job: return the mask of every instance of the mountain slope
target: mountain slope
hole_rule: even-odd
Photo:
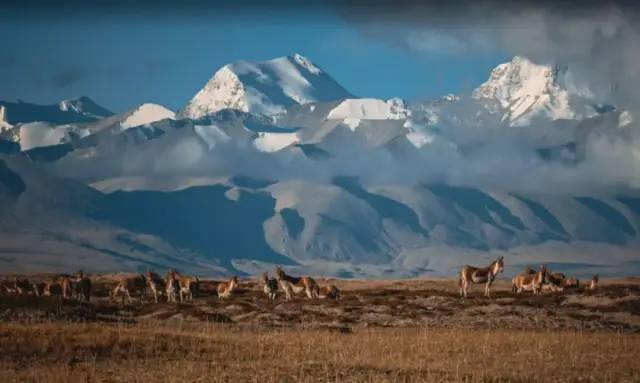
[[[92,272],[107,272],[118,271],[141,272],[151,269],[159,270],[174,267],[192,273],[212,275],[221,275],[227,271],[213,259],[202,256],[198,252],[172,245],[172,238],[164,239],[154,234],[130,230],[110,222],[99,215],[109,208],[110,217],[128,217],[128,222],[135,222],[135,214],[141,212],[124,203],[113,204],[117,197],[107,196],[76,181],[52,177],[35,165],[20,157],[0,157],[0,230],[3,236],[0,246],[0,269],[31,272],[38,271],[67,272],[80,268]]]
[[[280,113],[288,106],[296,104],[302,104],[317,101],[332,101],[352,96],[326,73],[319,68],[306,58],[298,54],[282,57],[262,62],[251,62],[241,61],[226,65],[216,72],[204,87],[191,100],[183,109],[180,114],[184,117],[195,119],[214,113],[223,109],[235,109],[245,112],[269,115]]]
[[[448,96],[426,103],[407,103],[399,99],[353,98],[306,58],[296,55],[259,63],[236,63],[223,67],[180,115],[155,104],[144,104],[125,113],[93,121],[64,124],[45,122],[18,123],[0,135],[21,143],[23,154],[17,153],[16,142],[1,141],[0,186],[0,267],[8,269],[82,267],[89,270],[136,270],[178,268],[211,275],[261,271],[285,263],[308,273],[347,277],[443,275],[454,273],[461,264],[484,264],[497,255],[505,255],[512,272],[531,263],[550,262],[574,273],[640,273],[640,201],[636,169],[639,134],[631,113],[623,110],[596,111],[591,93],[575,85],[567,67],[538,65],[520,57],[497,67],[487,82],[470,95]],[[75,113],[88,107],[71,102],[64,110]]]
[[[41,105],[20,101],[14,102],[0,101],[0,105],[5,106],[5,121],[10,124],[14,125],[19,123],[40,122],[47,122],[53,124],[63,124],[89,122],[113,115],[112,112],[98,105],[87,97],[81,97],[77,99],[63,100],[57,104],[49,105]]]

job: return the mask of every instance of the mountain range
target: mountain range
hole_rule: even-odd
[[[603,182],[597,187],[583,188],[579,176],[610,158],[600,138],[636,143],[632,113],[596,97],[587,84],[578,83],[569,66],[535,63],[521,56],[496,67],[474,92],[421,101],[356,97],[303,55],[296,54],[262,62],[237,62],[223,66],[181,110],[175,112],[156,104],[143,104],[116,115],[85,97],[49,105],[0,101],[0,234],[0,266],[7,271],[66,271],[79,267],[91,271],[166,269],[172,267],[201,275],[255,274],[279,264],[296,272],[351,277],[450,275],[463,263],[484,263],[504,254],[509,271],[540,262],[577,274],[634,274],[640,270],[640,195],[634,187]]]

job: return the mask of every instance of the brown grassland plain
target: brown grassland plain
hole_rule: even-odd
[[[230,299],[220,300],[212,294],[216,281],[203,281],[202,291],[194,302],[180,304],[150,303],[127,305],[109,301],[104,295],[112,283],[111,277],[93,276],[98,297],[88,304],[50,297],[0,295],[0,382],[354,382],[471,381],[494,382],[640,382],[640,281],[636,279],[607,280],[596,293],[579,291],[538,297],[512,295],[506,282],[499,283],[492,299],[482,298],[481,286],[475,286],[472,298],[463,301],[458,298],[453,280],[361,281],[320,281],[321,285],[331,282],[339,286],[345,297],[339,301],[298,299],[286,303],[280,295],[275,302],[268,302],[253,279],[242,281],[242,289]]]

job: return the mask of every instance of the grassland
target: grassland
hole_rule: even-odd
[[[364,281],[323,281],[337,284],[344,293],[341,301],[322,300],[311,302],[301,298],[291,302],[281,299],[271,303],[262,296],[255,281],[243,281],[241,291],[229,300],[219,300],[212,294],[216,281],[206,281],[198,298],[193,303],[126,305],[110,302],[104,296],[111,282],[111,277],[95,278],[99,297],[89,304],[63,300],[56,297],[0,296],[0,382],[318,382],[506,381],[517,382],[640,382],[640,281],[632,279],[606,281],[597,292],[574,291],[563,295],[513,297],[504,281],[498,285],[491,300],[483,298],[478,287],[472,298],[462,301],[457,297],[453,280]]]

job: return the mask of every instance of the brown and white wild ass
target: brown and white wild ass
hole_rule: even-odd
[[[268,273],[264,272],[261,279],[263,286],[263,290],[265,294],[269,300],[275,300],[277,295],[278,283],[276,278],[269,278]]]
[[[468,287],[471,283],[478,284],[484,283],[485,285],[484,296],[490,297],[490,288],[498,273],[503,272],[504,266],[503,258],[501,255],[498,259],[491,263],[488,267],[480,268],[467,265],[462,266],[459,273],[458,285],[460,290],[460,296],[466,299]]]
[[[151,291],[153,295],[155,303],[159,303],[159,296],[163,295],[166,289],[166,285],[164,280],[157,274],[151,271],[147,271],[145,275],[147,285]]]
[[[60,283],[57,279],[54,279],[50,280],[46,280],[43,295],[46,296],[55,296],[62,295],[62,288]]]
[[[31,282],[31,287],[34,294],[34,295],[39,296],[43,296],[46,284],[47,283],[43,282],[39,281],[41,282]]]
[[[275,274],[278,281],[285,294],[286,301],[292,299],[294,294],[298,294],[304,291],[309,299],[314,299],[319,297],[319,286],[313,278],[309,277],[293,277],[286,274],[280,266],[277,266]]]
[[[22,278],[14,277],[13,286],[13,291],[14,291],[19,294],[27,294],[31,292],[32,292],[32,286],[28,279],[24,278]]]
[[[587,289],[592,291],[596,290],[599,282],[599,275],[597,274],[593,276],[588,286],[587,285]]]
[[[539,294],[542,290],[543,285],[546,283],[547,270],[545,265],[541,265],[539,271],[534,274],[519,274],[515,276],[512,280],[512,288],[515,292],[520,293],[523,291],[532,291],[534,295]]]
[[[116,287],[111,291],[110,297],[113,301],[117,296],[118,294],[122,293],[122,304],[124,304],[125,296],[130,304],[133,302],[132,295],[139,297],[140,303],[144,303],[144,297],[146,294],[146,279],[144,275],[138,275],[136,276],[122,277],[119,281]]]
[[[60,279],[60,285],[62,290],[62,294],[63,298],[67,299],[71,299],[73,296],[73,286],[70,277],[67,275],[61,275],[59,281]]]
[[[167,302],[172,303],[176,303],[179,290],[179,283],[177,279],[172,275],[168,274],[165,279],[166,289]]]
[[[186,300],[190,301],[193,300],[194,295],[198,290],[199,281],[198,277],[183,276],[178,279],[180,289],[179,293],[181,302]]]
[[[561,287],[563,282],[566,278],[565,274],[561,272],[548,272],[547,275],[547,281],[552,284]]]
[[[16,292],[15,289],[14,284],[11,282],[5,277],[6,278],[2,281],[0,281],[0,291],[7,293],[12,294]]]
[[[565,288],[566,289],[576,289],[580,288],[580,282],[577,278],[573,277],[569,277],[564,279],[561,281],[561,286]]]
[[[81,269],[76,273],[74,287],[75,295],[78,300],[83,300],[89,303],[92,289],[92,283],[90,279],[85,275]]]
[[[169,288],[169,280],[173,279],[173,280],[177,281],[178,292],[181,302],[188,300],[193,300],[194,294],[198,292],[199,279],[196,277],[184,276],[174,269],[171,269],[168,273],[166,279],[167,284],[167,288]]]
[[[334,285],[329,285],[322,288],[320,293],[319,296],[320,299],[330,299],[339,300],[341,297],[341,293],[339,289]]]
[[[220,299],[225,298],[227,298],[231,296],[233,292],[239,284],[239,281],[237,276],[233,276],[233,277],[228,280],[230,281],[219,283],[217,287],[217,292],[218,296]]]

